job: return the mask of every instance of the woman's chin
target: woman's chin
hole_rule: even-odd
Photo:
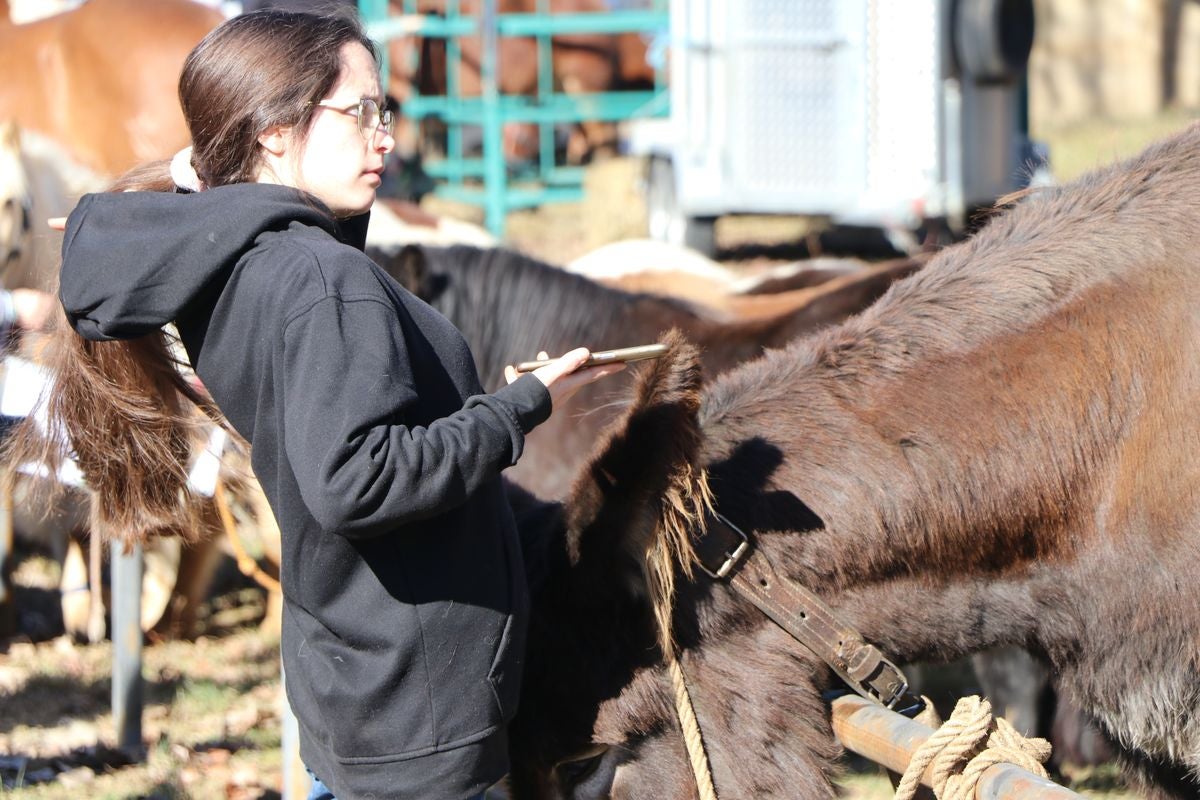
[[[353,202],[348,201],[340,204],[338,208],[333,209],[335,214],[339,218],[347,218],[361,215],[370,211],[376,198],[376,193],[372,190],[368,196],[360,197],[356,197]]]

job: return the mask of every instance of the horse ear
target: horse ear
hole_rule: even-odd
[[[698,416],[703,382],[698,352],[674,329],[662,339],[671,348],[667,355],[651,363],[638,377],[633,400],[623,418],[615,423],[597,445],[570,492],[566,506],[568,556],[575,562],[596,558],[600,563],[615,560],[644,566],[654,553],[679,559],[686,570],[691,566],[690,534],[708,505],[708,490],[699,461],[702,437]]]

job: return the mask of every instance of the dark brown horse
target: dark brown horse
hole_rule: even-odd
[[[177,81],[186,54],[223,18],[217,11],[189,0],[90,0],[80,8],[20,26],[9,22],[7,0],[0,2],[0,119],[11,119],[64,145],[83,165],[112,176],[142,162],[169,156],[187,144],[189,136],[177,100]]]
[[[1200,552],[1200,423],[1194,405],[1200,390],[1200,256],[1192,241],[1200,216],[1200,125],[1147,150],[1141,157],[1028,197],[962,245],[948,249],[857,317],[727,373],[702,391],[698,357],[689,347],[646,369],[633,406],[579,476],[564,510],[518,501],[527,536],[541,527],[559,531],[529,551],[538,579],[521,708],[513,731],[514,795],[521,798],[686,798],[696,796],[655,637],[643,566],[707,481],[719,511],[745,529],[779,575],[817,591],[869,640],[897,660],[951,659],[992,646],[1019,642],[1051,663],[1061,688],[1121,744],[1130,775],[1154,798],[1200,797],[1200,591],[1194,564]],[[721,582],[679,571],[673,623],[719,793],[725,797],[832,797],[833,742],[820,692],[833,684],[830,670]]]
[[[410,247],[395,253],[374,250],[371,255],[408,289],[432,304],[463,332],[475,357],[484,386],[492,390],[504,384],[503,366],[532,358],[540,349],[556,354],[579,344],[597,349],[653,343],[663,331],[677,327],[702,348],[705,368],[713,375],[761,354],[765,348],[782,346],[795,337],[858,312],[886,290],[893,280],[912,271],[916,265],[883,273],[865,272],[860,283],[849,282],[837,292],[829,292],[772,316],[731,322],[712,318],[711,313],[671,298],[618,291],[512,251],[462,246],[442,249]],[[570,406],[530,434],[522,460],[507,474],[527,489],[545,498],[561,497],[602,429],[618,415],[620,406],[612,404],[628,381],[619,376],[584,389],[569,401]]]

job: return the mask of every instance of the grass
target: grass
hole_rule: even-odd
[[[1122,121],[1108,120],[1092,120],[1081,124],[1050,130],[1033,132],[1035,137],[1044,141],[1049,145],[1052,171],[1059,181],[1068,181],[1093,168],[1134,155],[1151,142],[1176,132],[1197,119],[1197,113],[1193,111],[1171,110],[1151,118]]]
[[[145,709],[142,717],[144,757],[138,764],[114,748],[115,731],[110,709],[112,644],[78,645],[62,636],[35,643],[17,640],[0,644],[0,772],[6,796],[19,800],[74,800],[79,797],[226,800],[277,798],[281,775],[280,730],[280,690],[278,642],[256,627],[264,609],[262,593],[254,589],[238,588],[212,600],[203,621],[209,634],[193,642],[165,642],[145,646],[143,668]],[[37,585],[38,566],[22,563],[16,575]]]

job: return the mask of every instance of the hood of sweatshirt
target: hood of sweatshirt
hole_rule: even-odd
[[[60,298],[70,324],[79,335],[92,340],[126,339],[141,336],[177,319],[186,308],[204,294],[218,290],[242,255],[253,248],[260,235],[300,225],[322,228],[341,241],[362,249],[368,214],[338,223],[326,207],[310,195],[289,187],[267,184],[236,184],[196,193],[122,192],[85,195],[68,218],[62,253]]]

